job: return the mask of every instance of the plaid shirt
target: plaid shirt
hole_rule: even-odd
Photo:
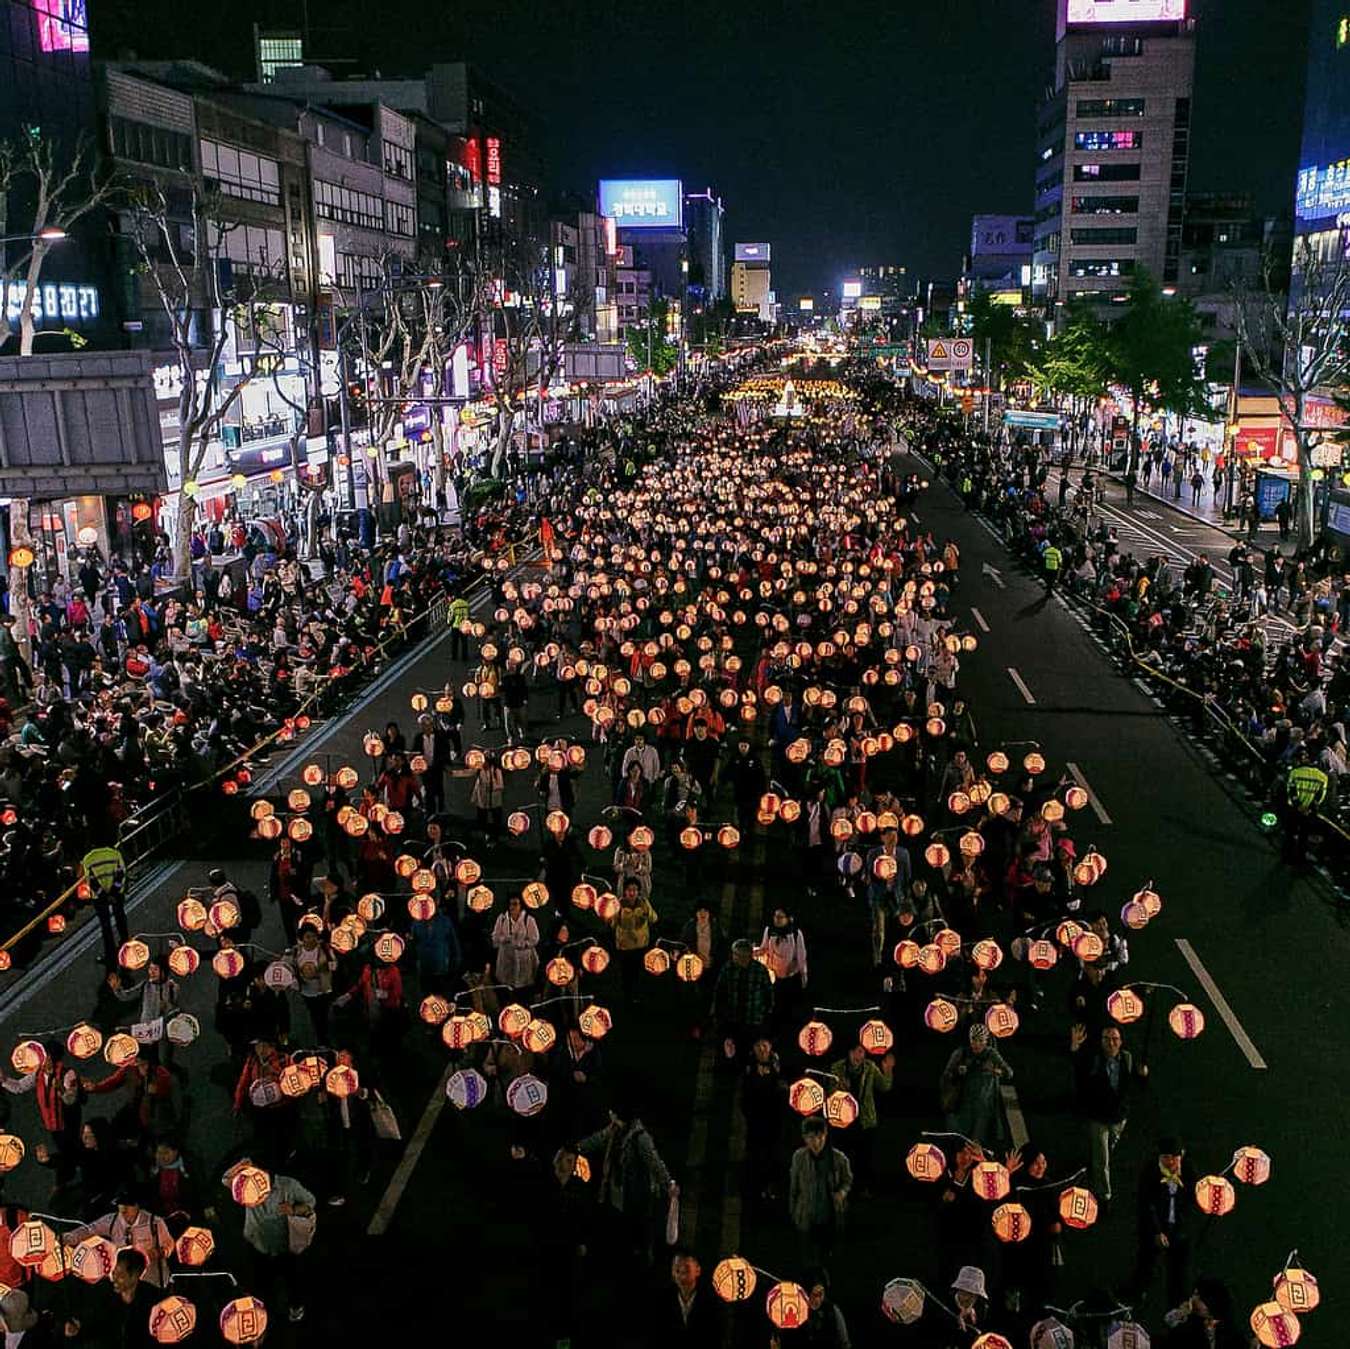
[[[767,971],[758,961],[752,960],[742,967],[733,959],[724,968],[717,982],[714,995],[714,1010],[721,1021],[747,1026],[761,1025],[768,1017],[772,1001],[771,982]]]

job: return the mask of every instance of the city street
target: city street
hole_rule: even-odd
[[[1274,1160],[1265,1188],[1240,1187],[1235,1212],[1204,1225],[1196,1267],[1221,1272],[1246,1306],[1259,1300],[1292,1247],[1315,1272],[1333,1269],[1340,1221],[1334,1205],[1306,1202],[1326,1186],[1324,1139],[1342,1137],[1350,1123],[1343,1095],[1331,1089],[1334,977],[1350,941],[1336,899],[1316,876],[1289,872],[1239,799],[1145,694],[1117,673],[1077,614],[1014,565],[986,525],[937,481],[915,504],[918,529],[958,543],[963,564],[951,611],[980,647],[962,659],[961,686],[973,709],[981,757],[1004,745],[1015,758],[1033,741],[1048,760],[1047,777],[1067,771],[1091,792],[1090,807],[1069,821],[1080,851],[1094,844],[1111,868],[1090,899],[1110,914],[1150,880],[1165,902],[1160,918],[1130,938],[1129,980],[1174,986],[1205,1012],[1205,1034],[1183,1043],[1151,1017],[1127,1031],[1127,1043],[1151,1068],[1117,1155],[1119,1201],[1093,1230],[1066,1238],[1064,1281],[1076,1289],[1119,1284],[1134,1259],[1133,1182],[1160,1133],[1179,1133],[1198,1172],[1223,1170],[1237,1146],[1257,1144]],[[543,1343],[544,1305],[532,1269],[538,1232],[536,1161],[511,1159],[512,1144],[532,1147],[532,1136],[498,1104],[463,1113],[445,1104],[446,1054],[436,1031],[413,1026],[399,1059],[381,1071],[404,1141],[382,1145],[371,1180],[345,1209],[320,1208],[318,1251],[330,1253],[302,1338],[335,1335],[398,1304],[404,1327],[494,1328],[512,1343]],[[708,988],[691,991],[645,975],[641,1005],[625,1010],[614,970],[585,983],[616,1015],[604,1047],[606,1084],[640,1085],[643,1117],[682,1191],[682,1236],[710,1265],[735,1252],[787,1278],[800,1271],[782,1200],[764,1203],[746,1190],[746,1136],[735,1084],[714,1043],[690,1039],[687,1028]],[[913,1006],[896,1030],[896,1089],[883,1099],[876,1196],[857,1199],[834,1268],[834,1294],[861,1344],[900,1334],[878,1315],[881,1285],[899,1275],[936,1279],[931,1233],[936,1195],[904,1174],[903,1156],[924,1130],[942,1129],[936,1081],[952,1040],[922,1030]],[[810,898],[776,824],[689,884],[684,861],[657,842],[653,899],[662,936],[677,938],[698,896],[714,898],[728,935],[758,937],[767,912],[781,902],[800,919],[811,956],[810,1005],[852,1010],[826,1016],[844,1040],[881,994],[867,962],[867,911],[833,892]],[[1021,1031],[1000,1045],[1016,1076],[1007,1103],[1016,1142],[1031,1138],[1049,1154],[1051,1178],[1067,1177],[1086,1161],[1082,1128],[1072,1119],[1070,1062],[1060,1003],[1068,976],[1049,975],[1045,1011],[1024,1011]],[[411,727],[410,695],[467,676],[440,638],[386,673],[353,710],[281,764],[273,796],[297,785],[303,763],[362,764],[362,735],[392,719]],[[209,1032],[216,980],[206,964],[184,983],[183,1002],[207,1032],[178,1058],[190,1078],[190,1151],[209,1193],[234,1142],[220,1038]],[[5,1044],[70,1024],[93,999],[102,971],[91,950],[70,950],[9,992],[2,1010]],[[134,903],[132,932],[173,932],[176,902],[215,865],[265,895],[268,858],[256,843],[237,855],[165,866]],[[573,716],[558,729],[590,751],[572,819],[583,835],[610,796],[584,721]],[[533,876],[538,842],[537,833],[484,854],[485,879]],[[8,1177],[6,1199],[45,1208],[44,1173],[30,1164]],[[1176,548],[1212,548],[1212,537],[1160,521],[1133,527]],[[587,1278],[583,1261],[579,1300],[602,1320],[614,1310],[608,1283]],[[220,1192],[222,1268],[242,1258],[231,1238],[238,1211]],[[506,808],[532,800],[532,772],[509,777]],[[465,780],[452,779],[450,811],[461,823],[471,817]],[[18,1099],[13,1125],[25,1138],[37,1135],[31,1099]],[[764,1342],[759,1301],[746,1307],[743,1344]],[[270,906],[256,941],[275,952],[284,940]],[[550,735],[553,695],[539,691],[530,715]],[[797,1118],[784,1109],[779,1194]],[[451,1310],[416,1291],[452,1279]],[[805,1061],[787,1037],[784,1074],[792,1081]],[[478,734],[471,716],[465,743],[500,743],[500,733]],[[293,1164],[299,1178],[317,1184],[303,1148]],[[608,875],[608,858],[588,852],[587,870]],[[1142,990],[1164,1010],[1180,997]],[[274,1342],[286,1343],[294,1329],[277,1322]],[[37,1295],[61,1305],[60,1285]]]

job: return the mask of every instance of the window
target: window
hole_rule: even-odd
[[[1136,263],[1130,259],[1074,259],[1069,262],[1069,275],[1078,278],[1116,278],[1132,275]]]
[[[411,181],[413,176],[411,154],[407,148],[389,140],[384,140],[383,146],[384,170],[386,174]]]
[[[187,172],[192,170],[191,135],[152,126],[132,120],[114,116],[109,118],[109,138],[111,151],[115,156],[146,164]]]
[[[1076,245],[1131,245],[1137,243],[1137,230],[1133,228],[1086,228],[1071,230],[1071,242]]]
[[[1072,200],[1072,211],[1076,214],[1108,215],[1137,214],[1139,201],[1138,196],[1074,196]]]
[[[1141,149],[1143,144],[1143,132],[1133,131],[1103,131],[1079,131],[1075,133],[1075,147],[1080,150],[1094,152]]]
[[[1077,114],[1079,118],[1134,117],[1141,117],[1145,115],[1145,100],[1140,98],[1128,99],[1108,98],[1095,100],[1079,100],[1077,104]]]
[[[382,232],[385,228],[384,204],[381,198],[336,184],[316,179],[314,183],[315,212],[318,217]]]
[[[287,255],[281,230],[240,224],[226,226],[220,234],[216,253],[231,260],[239,268],[270,271],[284,264]]]
[[[384,278],[379,260],[361,255],[339,254],[337,259],[338,265],[338,281],[341,286],[350,289],[369,290],[379,288]]]
[[[200,141],[203,176],[214,180],[219,190],[226,195],[271,205],[280,205],[279,170],[277,161],[204,138]]]
[[[414,233],[412,207],[407,204],[390,200],[385,200],[385,225],[388,233],[409,237]]]
[[[1110,182],[1129,182],[1140,181],[1142,165],[1136,163],[1075,164],[1073,175],[1074,182],[1081,183]]]

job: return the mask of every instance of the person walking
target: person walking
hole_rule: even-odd
[[[102,937],[105,968],[116,969],[119,946],[128,940],[128,926],[125,909],[126,863],[119,850],[112,846],[96,846],[86,852],[80,862],[81,877],[89,888]]]
[[[803,1145],[793,1155],[789,1175],[789,1211],[798,1235],[802,1262],[807,1265],[828,1264],[843,1224],[853,1183],[853,1171],[848,1157],[832,1146],[828,1124],[821,1116],[812,1116],[803,1120],[801,1127]]]
[[[540,936],[537,924],[532,914],[525,910],[522,899],[518,894],[509,898],[506,911],[498,915],[492,930],[491,941],[497,952],[494,974],[497,983],[516,989],[528,988],[533,985],[538,971],[538,947]]]
[[[980,1143],[985,1149],[995,1149],[1006,1143],[1008,1134],[1001,1091],[1002,1082],[1011,1080],[1014,1072],[991,1042],[984,1022],[976,1021],[969,1026],[967,1044],[953,1051],[944,1068],[940,1082],[940,1095],[949,1130]]]
[[[1159,1140],[1154,1160],[1145,1164],[1138,1185],[1138,1216],[1136,1265],[1129,1292],[1131,1299],[1142,1300],[1149,1294],[1158,1261],[1162,1259],[1165,1269],[1166,1307],[1171,1308],[1181,1304],[1190,1289],[1189,1272],[1193,1219],[1197,1210],[1192,1200],[1196,1178],[1181,1142],[1176,1137],[1168,1136]]]
[[[714,989],[713,1011],[723,1043],[725,1059],[743,1062],[753,1042],[759,1038],[769,1017],[772,1003],[772,988],[769,974],[763,965],[753,958],[753,947],[748,939],[739,939],[732,944],[732,958],[723,968]]]
[[[877,1093],[889,1093],[893,1085],[894,1054],[888,1051],[879,1062],[869,1057],[861,1044],[853,1044],[845,1056],[831,1064],[830,1072],[834,1080],[834,1089],[848,1092],[858,1104],[857,1128],[852,1135],[856,1183],[863,1198],[868,1197],[875,1173],[875,1154],[879,1115],[876,1099]]]
[[[305,1267],[302,1257],[313,1238],[316,1222],[316,1198],[293,1177],[274,1173],[271,1177],[271,1189],[264,1201],[245,1209],[243,1236],[259,1258],[259,1267],[268,1283],[283,1293],[291,1323],[302,1321],[306,1313]]]
[[[620,905],[613,922],[615,948],[619,963],[624,1000],[629,1007],[638,1002],[638,989],[645,957],[652,942],[652,928],[658,920],[658,916],[635,876],[627,876],[623,883]]]
[[[1108,1025],[1101,1032],[1099,1049],[1085,1051],[1087,1027],[1077,1022],[1071,1029],[1070,1050],[1074,1064],[1077,1099],[1085,1125],[1088,1146],[1090,1187],[1100,1202],[1108,1204],[1112,1201],[1111,1157],[1127,1123],[1131,1082],[1148,1078],[1147,1064],[1136,1064],[1132,1054],[1123,1048],[1123,1035],[1118,1026]]]

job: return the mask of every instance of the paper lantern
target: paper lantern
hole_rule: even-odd
[[[180,1047],[186,1047],[193,1043],[200,1036],[200,1025],[196,1017],[186,1012],[179,1012],[168,1019],[165,1028],[166,1038],[173,1044]]]
[[[996,941],[987,938],[976,942],[971,949],[970,958],[978,968],[990,971],[997,968],[1003,961],[1003,952]]]
[[[686,952],[677,958],[675,962],[675,972],[678,979],[688,983],[696,982],[702,975],[704,971],[704,962],[698,954],[693,952]]]
[[[555,1027],[548,1021],[535,1017],[529,1023],[522,1034],[522,1042],[526,1050],[535,1054],[544,1053],[551,1049],[556,1042],[557,1034]]]
[[[245,957],[238,949],[230,947],[219,950],[212,959],[212,968],[218,976],[223,979],[235,978],[242,973],[246,965]]]
[[[1056,939],[1060,945],[1067,949],[1072,950],[1074,942],[1085,930],[1083,926],[1074,919],[1066,919],[1059,923],[1056,929]]]
[[[859,1112],[858,1102],[850,1093],[840,1090],[831,1093],[826,1099],[824,1105],[824,1114],[828,1123],[835,1128],[847,1128],[856,1120]]]
[[[1004,1199],[1010,1190],[1010,1174],[1004,1165],[996,1161],[984,1161],[976,1164],[971,1173],[970,1180],[972,1193],[983,1199],[994,1202]]]
[[[1283,1349],[1296,1343],[1301,1335],[1301,1324],[1297,1315],[1281,1306],[1277,1300],[1259,1304],[1252,1312],[1250,1318],[1250,1325],[1260,1344],[1275,1349]]]
[[[183,944],[174,947],[169,954],[167,962],[172,973],[180,977],[187,977],[196,971],[200,963],[200,955],[196,950]]]
[[[117,1247],[109,1240],[99,1235],[91,1235],[78,1242],[69,1253],[70,1270],[83,1282],[95,1284],[109,1277],[117,1260]]]
[[[923,1313],[925,1302],[925,1294],[921,1286],[914,1279],[898,1278],[889,1281],[883,1288],[881,1307],[884,1315],[894,1323],[910,1325],[919,1320]]]
[[[1269,1178],[1271,1170],[1271,1158],[1257,1146],[1241,1146],[1233,1153],[1232,1170],[1234,1178],[1242,1183],[1257,1186],[1265,1183]]]
[[[1031,775],[1037,775],[1045,771],[1046,763],[1044,756],[1037,752],[1031,751],[1023,758],[1023,766],[1026,772]]]
[[[1043,1319],[1032,1326],[1030,1334],[1031,1349],[1074,1349],[1075,1339],[1073,1332],[1054,1316]]]
[[[594,849],[602,851],[607,849],[612,845],[613,839],[612,831],[604,825],[596,825],[591,828],[588,834],[588,843]]]
[[[1150,1337],[1142,1325],[1133,1321],[1113,1322],[1108,1331],[1106,1349],[1150,1349]]]
[[[556,987],[563,987],[571,983],[576,976],[575,967],[565,957],[559,956],[549,960],[545,968],[545,974],[548,982]]]
[[[376,939],[373,949],[377,958],[386,963],[396,963],[401,956],[405,948],[404,939],[394,932],[384,932]]]
[[[860,1027],[858,1035],[859,1042],[870,1055],[879,1056],[890,1050],[893,1044],[893,1034],[884,1021],[873,1019],[866,1022]]]
[[[741,838],[740,831],[734,826],[728,824],[720,827],[717,833],[717,840],[720,846],[727,850],[732,850],[739,846]]]
[[[197,1316],[196,1309],[192,1303],[180,1295],[171,1295],[154,1304],[150,1311],[148,1325],[150,1336],[158,1343],[175,1344],[187,1339],[195,1329]]]
[[[70,1271],[70,1249],[62,1245],[58,1243],[36,1267],[38,1277],[51,1282],[58,1282],[64,1279]]]
[[[798,1284],[785,1281],[773,1285],[769,1290],[766,1301],[766,1310],[771,1322],[779,1329],[797,1329],[806,1322],[809,1316],[809,1300],[807,1294]]]
[[[909,939],[903,939],[894,947],[893,956],[895,963],[903,969],[913,969],[919,964],[921,949],[917,943]]]
[[[257,1298],[250,1296],[241,1296],[225,1304],[219,1315],[219,1325],[222,1336],[230,1343],[240,1345],[258,1343],[266,1333],[268,1317],[264,1304]]]
[[[725,1302],[744,1302],[754,1294],[757,1282],[756,1272],[750,1262],[739,1256],[732,1256],[719,1261],[712,1273],[712,1286],[716,1295]]]
[[[930,1030],[944,1034],[955,1030],[960,1021],[960,1013],[956,1005],[946,999],[938,997],[932,1000],[924,1010],[924,1021]]]
[[[530,817],[525,811],[513,811],[507,818],[507,830],[514,837],[519,837],[528,832],[530,825]]]
[[[945,952],[933,942],[920,947],[916,960],[917,968],[925,974],[934,975],[942,971],[948,961]]]
[[[1315,1310],[1320,1301],[1320,1293],[1316,1279],[1306,1270],[1296,1267],[1287,1267],[1274,1280],[1275,1301],[1286,1311],[1299,1315]]]
[[[140,1045],[129,1033],[115,1033],[105,1041],[103,1049],[105,1060],[115,1068],[121,1068],[138,1058]]]
[[[822,1110],[825,1102],[826,1093],[819,1081],[811,1077],[802,1077],[792,1084],[789,1090],[789,1104],[793,1110],[805,1117]]]
[[[7,1134],[0,1134],[0,1173],[7,1173],[14,1170],[23,1160],[25,1153],[25,1144],[17,1135]]]
[[[1090,1191],[1083,1187],[1071,1186],[1060,1193],[1058,1208],[1062,1221],[1068,1226],[1077,1229],[1084,1229],[1093,1225],[1098,1218],[1098,1202]]]
[[[443,997],[437,994],[429,994],[423,998],[419,1006],[419,1016],[427,1025],[441,1025],[449,1016],[452,1009],[451,1003]]]
[[[482,1074],[474,1068],[454,1071],[447,1080],[446,1089],[447,1098],[455,1108],[462,1111],[475,1108],[486,1099],[488,1092],[488,1084]]]
[[[498,1022],[499,1028],[504,1034],[513,1039],[520,1038],[532,1018],[528,1010],[519,1004],[509,1004],[499,1011]]]
[[[832,1043],[832,1032],[826,1023],[812,1020],[802,1027],[797,1038],[799,1046],[805,1054],[815,1057],[823,1056],[829,1049]]]
[[[971,1349],[1014,1349],[1013,1343],[1005,1337],[995,1332],[987,1332],[977,1336],[972,1343]]]
[[[1132,902],[1140,904],[1145,910],[1150,920],[1155,917],[1161,912],[1162,904],[1161,898],[1152,888],[1152,882],[1133,895]]]
[[[181,901],[177,907],[177,920],[180,927],[189,932],[200,931],[205,927],[208,920],[208,914],[205,905],[200,901],[192,897],[188,897]]]
[[[1058,952],[1054,944],[1047,940],[1039,939],[1030,943],[1027,948],[1026,958],[1033,968],[1042,971],[1050,969],[1058,962]]]
[[[45,1223],[35,1218],[21,1223],[13,1230],[10,1240],[10,1253],[15,1262],[28,1269],[39,1267],[60,1245],[53,1230]]]
[[[1168,1018],[1169,1027],[1179,1038],[1187,1040],[1196,1038],[1203,1032],[1205,1024],[1204,1015],[1198,1007],[1190,1003],[1183,1002],[1176,1005],[1169,1011]]]
[[[467,1015],[458,1014],[449,1017],[442,1026],[441,1036],[444,1044],[453,1051],[464,1050],[478,1041],[474,1025]]]
[[[1105,950],[1105,944],[1096,932],[1089,930],[1084,930],[1074,940],[1072,946],[1073,954],[1079,959],[1086,963],[1091,963],[1101,958]]]
[[[1019,1017],[1014,1007],[1008,1003],[999,1002],[989,1005],[984,1016],[984,1023],[990,1034],[997,1038],[1007,1038],[1015,1033],[1019,1025]]]
[[[1006,1243],[1015,1243],[1023,1241],[1029,1236],[1031,1229],[1031,1218],[1026,1208],[1019,1203],[1003,1203],[996,1208],[992,1216],[992,1225],[998,1239]]]
[[[209,1229],[199,1226],[187,1226],[179,1237],[176,1244],[176,1256],[183,1265],[195,1268],[204,1265],[211,1257],[214,1252],[215,1244],[213,1235]]]
[[[570,825],[570,819],[566,813],[559,810],[553,810],[546,815],[544,823],[547,830],[555,836],[559,837],[565,833]]]
[[[1113,992],[1107,997],[1106,1005],[1109,1015],[1120,1024],[1131,1024],[1139,1020],[1144,1015],[1145,1003],[1132,989],[1124,988]]]
[[[582,1011],[578,1019],[578,1027],[587,1038],[600,1041],[612,1028],[612,1018],[608,1010],[595,1004],[591,1004]]]
[[[487,885],[477,884],[469,888],[466,897],[466,904],[471,911],[481,913],[489,911],[495,901],[494,893]]]
[[[103,1035],[98,1029],[87,1023],[80,1023],[69,1032],[66,1040],[67,1050],[74,1058],[83,1060],[90,1058],[99,1051],[103,1044]]]
[[[610,961],[609,953],[602,947],[594,944],[584,948],[581,957],[581,963],[584,970],[589,974],[596,975],[603,973]]]
[[[906,1168],[914,1179],[925,1182],[933,1182],[939,1180],[946,1173],[947,1163],[945,1156],[939,1147],[931,1143],[919,1143],[911,1147],[906,1157]]]
[[[1065,808],[1058,800],[1050,799],[1043,802],[1040,813],[1043,819],[1048,823],[1054,824],[1059,822],[1064,818]]]
[[[629,834],[629,842],[631,847],[640,852],[649,851],[654,843],[654,832],[648,826],[640,825]]]
[[[383,899],[379,894],[371,892],[361,896],[357,901],[356,910],[359,916],[368,923],[378,922],[382,918],[385,911],[385,904]]]
[[[292,1099],[298,1098],[306,1094],[313,1085],[309,1074],[297,1064],[287,1064],[278,1077],[278,1085],[283,1095]]]
[[[150,951],[148,945],[138,938],[132,938],[122,945],[118,953],[118,963],[125,969],[132,971],[143,969],[150,959]]]
[[[298,843],[303,843],[309,840],[313,834],[313,827],[309,820],[300,818],[290,820],[287,831],[291,839]]]
[[[1144,905],[1134,900],[1130,900],[1123,905],[1120,911],[1120,917],[1123,924],[1133,930],[1142,930],[1149,923],[1149,914]]]
[[[235,1201],[245,1208],[254,1208],[265,1202],[272,1191],[271,1179],[267,1172],[255,1166],[244,1164],[235,1171],[230,1183],[231,1194]]]
[[[929,866],[939,870],[947,866],[950,861],[950,851],[945,845],[939,842],[934,842],[929,844],[925,850],[924,857]]]
[[[436,914],[437,906],[435,899],[425,894],[413,894],[407,901],[406,907],[410,918],[413,922],[427,922]]]
[[[644,969],[650,974],[657,976],[663,975],[670,969],[671,963],[670,956],[663,948],[654,946],[647,950],[643,958]]]
[[[1196,1183],[1195,1190],[1196,1201],[1201,1210],[1209,1216],[1224,1216],[1232,1210],[1236,1202],[1236,1191],[1231,1181],[1224,1176],[1208,1175],[1203,1177]]]
[[[515,1078],[507,1089],[507,1104],[514,1113],[523,1117],[531,1117],[543,1110],[547,1102],[548,1092],[546,1084],[536,1076],[527,1073]]]
[[[533,881],[523,887],[521,894],[523,904],[530,909],[538,909],[549,902],[550,897],[548,888],[543,882]]]

